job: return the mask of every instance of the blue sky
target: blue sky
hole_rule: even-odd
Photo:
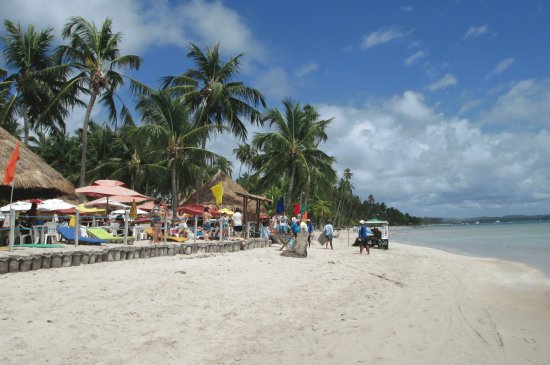
[[[98,23],[107,16],[113,17],[115,30],[123,32],[123,51],[141,55],[145,61],[141,69],[130,75],[151,85],[156,85],[160,76],[180,74],[191,66],[185,56],[187,43],[194,42],[204,47],[219,42],[226,57],[245,52],[240,79],[264,92],[270,107],[280,107],[280,101],[286,97],[316,106],[324,118],[334,118],[324,150],[337,158],[336,170],[351,169],[356,193],[365,200],[370,193],[378,200],[414,215],[453,217],[516,214],[550,214],[550,73],[550,4],[545,1],[362,1],[142,1],[133,0],[43,1],[20,0],[16,2],[0,1],[0,11],[7,19],[40,27],[53,26],[58,34],[70,16],[79,15]],[[231,136],[218,136],[208,147],[230,158],[237,142]],[[76,109],[67,122],[73,129],[80,125],[84,112]],[[105,118],[100,108],[95,108],[94,119]],[[250,136],[258,129],[250,127]],[[235,161],[234,172],[240,165]]]

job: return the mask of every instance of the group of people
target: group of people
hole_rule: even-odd
[[[208,240],[212,239],[215,232],[219,232],[219,238],[229,238],[231,226],[235,236],[241,237],[243,229],[243,220],[241,211],[238,207],[230,218],[227,212],[222,212],[217,220],[213,218],[209,207],[205,207],[201,215],[201,226],[204,239]],[[154,199],[154,207],[150,212],[151,222],[153,230],[152,239],[152,243],[159,243],[162,239],[162,229],[164,222],[164,218],[168,213],[167,209],[163,207],[161,198]],[[189,228],[187,224],[187,217],[184,213],[180,211],[177,216],[177,221],[171,223],[181,231],[187,231]],[[192,234],[198,234],[196,232]]]

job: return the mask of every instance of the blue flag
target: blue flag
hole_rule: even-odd
[[[284,205],[284,201],[283,197],[281,197],[278,203],[276,210],[277,213],[284,213],[285,209]]]

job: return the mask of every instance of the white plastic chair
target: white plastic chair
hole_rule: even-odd
[[[48,242],[48,238],[51,238],[50,243],[58,242],[60,238],[59,237],[57,231],[58,224],[55,222],[47,222],[44,224],[43,239],[45,244],[49,243]]]

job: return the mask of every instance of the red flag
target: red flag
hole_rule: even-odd
[[[15,176],[16,166],[17,162],[19,159],[19,142],[17,142],[16,146],[6,166],[5,170],[5,174],[4,178],[3,185],[7,185],[11,183],[13,180]]]
[[[295,203],[293,209],[294,216],[297,216],[300,212],[301,208],[300,203]]]

